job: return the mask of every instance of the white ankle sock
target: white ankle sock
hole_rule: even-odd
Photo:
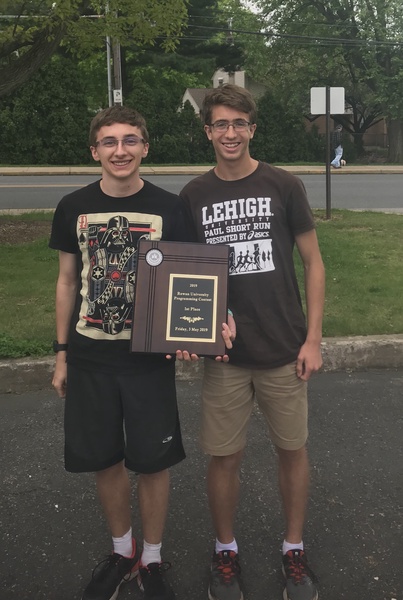
[[[143,550],[141,558],[141,564],[146,566],[151,563],[161,563],[161,551],[162,543],[156,544],[151,544],[143,540]]]
[[[303,550],[304,548],[303,541],[302,541],[299,543],[290,543],[285,540],[283,541],[282,552],[284,556],[289,550],[298,549]]]
[[[238,547],[235,537],[232,542],[228,544],[224,544],[222,543],[217,539],[216,538],[215,547],[215,551],[216,553],[227,550],[230,550],[235,552],[238,553]]]
[[[131,557],[133,552],[132,533],[132,528],[130,528],[128,532],[124,536],[120,537],[112,537],[113,542],[113,546],[114,552],[119,554],[125,557]]]

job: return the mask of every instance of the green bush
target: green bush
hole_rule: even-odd
[[[317,162],[322,160],[323,146],[315,128],[310,132],[306,131],[302,113],[291,110],[271,93],[268,92],[258,100],[258,117],[257,122],[258,126],[251,147],[252,155],[257,159],[268,162]]]
[[[90,154],[88,148],[88,131],[91,116],[88,111],[85,92],[75,64],[71,59],[59,54],[52,57],[51,61],[29,80],[29,83],[11,95],[0,99],[0,127],[2,134],[2,142],[0,146],[0,163],[25,165],[46,164],[52,165],[67,164],[85,164],[90,162]]]

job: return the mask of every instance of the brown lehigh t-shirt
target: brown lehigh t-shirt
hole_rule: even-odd
[[[257,169],[250,175],[237,181],[225,181],[216,177],[214,169],[186,184],[180,195],[185,202],[195,226],[197,241],[212,244],[226,244],[230,246],[229,278],[229,307],[233,311],[238,333],[230,354],[230,363],[241,366],[259,368],[273,368],[285,365],[295,360],[306,337],[306,325],[292,257],[296,235],[310,231],[315,227],[313,217],[302,181],[284,170],[259,162]]]

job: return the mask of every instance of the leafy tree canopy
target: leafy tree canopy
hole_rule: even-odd
[[[96,0],[30,0],[30,2],[10,0],[0,0],[0,96],[10,93],[19,87],[47,61],[61,42],[68,43],[71,50],[81,57],[104,46],[106,34],[117,39],[123,44],[135,44],[139,46],[153,44],[158,37],[163,48],[172,50],[177,42],[186,14],[186,0],[164,0],[157,2],[146,0],[110,0],[103,2]]]
[[[235,41],[231,35],[231,13],[221,6],[221,0],[188,0],[188,17],[184,24],[182,32],[174,52],[163,53],[158,47],[140,50],[137,56],[138,65],[151,64],[156,67],[170,68],[174,70],[196,75],[201,85],[210,86],[212,75],[216,69],[223,68],[228,71],[241,69],[245,59],[243,46],[241,40]]]
[[[305,84],[307,105],[309,87],[317,85],[345,86],[347,99],[355,111],[354,120],[356,124],[372,124],[381,116],[386,117],[391,145],[389,159],[393,161],[403,161],[403,48],[402,32],[403,6],[400,0],[334,0],[331,4],[326,0],[295,0],[285,3],[281,0],[257,0],[255,4],[261,10],[261,16],[266,22],[267,39],[272,59],[269,63],[269,70],[288,91],[294,86],[293,97],[301,96],[302,84]]]
[[[14,93],[0,99],[0,129],[2,133],[2,143],[0,149],[0,164],[84,164],[90,162],[90,153],[88,147],[88,132],[90,120],[92,116],[87,106],[85,89],[74,61],[59,54],[55,53],[47,65],[39,70],[30,80],[29,85],[23,86]]]
[[[265,83],[266,81],[268,62],[268,49],[266,43],[266,38],[259,33],[266,27],[263,17],[247,8],[242,0],[219,0],[219,7],[222,14],[225,15],[226,21],[229,25],[228,29],[227,38],[230,43],[234,45],[242,47],[242,59],[241,68],[246,71],[254,80]]]

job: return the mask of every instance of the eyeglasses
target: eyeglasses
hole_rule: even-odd
[[[231,125],[235,131],[245,131],[250,127],[251,123],[243,119],[237,119],[231,122],[224,120],[219,120],[209,125],[213,129],[218,132],[221,133],[227,132]]]
[[[145,143],[144,139],[137,136],[131,135],[133,136],[127,136],[122,139],[118,139],[113,137],[107,137],[100,140],[96,142],[95,146],[99,145],[103,147],[110,148],[117,147],[120,141],[125,146],[133,147],[141,143]]]

